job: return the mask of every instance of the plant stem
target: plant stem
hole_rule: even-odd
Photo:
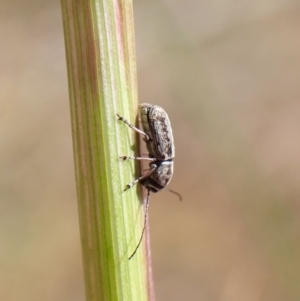
[[[110,301],[133,301],[154,300],[153,284],[148,278],[150,268],[149,250],[146,255],[144,244],[131,261],[127,260],[139,239],[143,222],[143,212],[141,204],[141,194],[137,186],[123,193],[123,189],[136,175],[134,162],[119,162],[118,155],[134,155],[138,148],[136,135],[116,119],[117,112],[132,123],[136,123],[137,103],[136,70],[132,3],[128,0],[61,0],[64,28],[68,74],[75,166],[84,272],[86,291],[86,300],[91,301],[101,300]]]

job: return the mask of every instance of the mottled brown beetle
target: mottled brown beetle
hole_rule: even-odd
[[[170,121],[166,112],[161,107],[151,104],[146,103],[139,105],[139,110],[143,131],[135,127],[122,117],[117,114],[119,120],[124,122],[128,126],[135,131],[144,136],[143,140],[145,141],[147,149],[149,153],[149,157],[143,157],[121,156],[120,159],[124,160],[133,159],[150,161],[149,165],[150,169],[147,173],[136,179],[127,185],[124,191],[130,188],[138,182],[139,182],[148,190],[145,212],[144,224],[141,236],[139,242],[131,256],[128,258],[130,259],[134,256],[141,243],[146,226],[150,196],[150,191],[155,193],[166,187],[169,183],[173,174],[173,160],[175,153],[174,141]],[[170,191],[176,194],[181,198],[182,197],[175,192],[171,190]]]

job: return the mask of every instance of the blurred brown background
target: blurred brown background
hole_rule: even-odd
[[[151,197],[150,216],[153,264],[157,301],[296,301],[300,300],[300,162],[299,158],[300,148],[300,4],[298,0],[210,1],[134,0],[140,102],[151,102],[162,106],[169,112],[176,140],[175,174],[170,187],[184,195],[184,201],[179,203],[175,196],[165,191]],[[61,300],[84,301],[84,294],[74,178],[66,67],[60,6],[59,1],[34,0],[24,1],[2,0],[0,7],[0,84],[1,117],[0,136],[0,301],[46,301]]]

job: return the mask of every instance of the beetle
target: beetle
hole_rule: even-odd
[[[138,182],[148,190],[147,196],[143,230],[139,241],[134,251],[129,258],[129,260],[134,256],[140,245],[144,234],[147,221],[150,196],[150,191],[156,193],[158,192],[167,186],[171,180],[174,169],[174,165],[173,160],[175,156],[175,151],[174,140],[170,121],[168,116],[164,109],[159,106],[147,103],[139,104],[139,112],[143,131],[128,122],[128,121],[118,114],[116,114],[119,120],[138,133],[143,135],[143,139],[146,144],[147,149],[149,153],[148,157],[142,157],[122,156],[118,157],[123,160],[129,160],[129,159],[150,161],[149,164],[149,171],[125,186],[124,191],[128,190]],[[170,191],[176,194],[181,198],[181,196],[170,189]]]

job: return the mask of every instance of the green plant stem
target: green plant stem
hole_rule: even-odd
[[[86,299],[90,301],[111,300],[133,301],[154,300],[152,282],[148,280],[150,258],[146,254],[144,244],[132,260],[128,261],[128,257],[134,249],[139,238],[143,222],[143,212],[137,186],[123,193],[123,188],[136,176],[134,162],[119,162],[118,155],[134,155],[138,147],[136,136],[122,123],[117,121],[115,113],[119,113],[132,123],[136,122],[137,108],[136,69],[134,45],[133,14],[131,0],[61,0],[66,50],[75,165],[80,225],[86,292]]]

